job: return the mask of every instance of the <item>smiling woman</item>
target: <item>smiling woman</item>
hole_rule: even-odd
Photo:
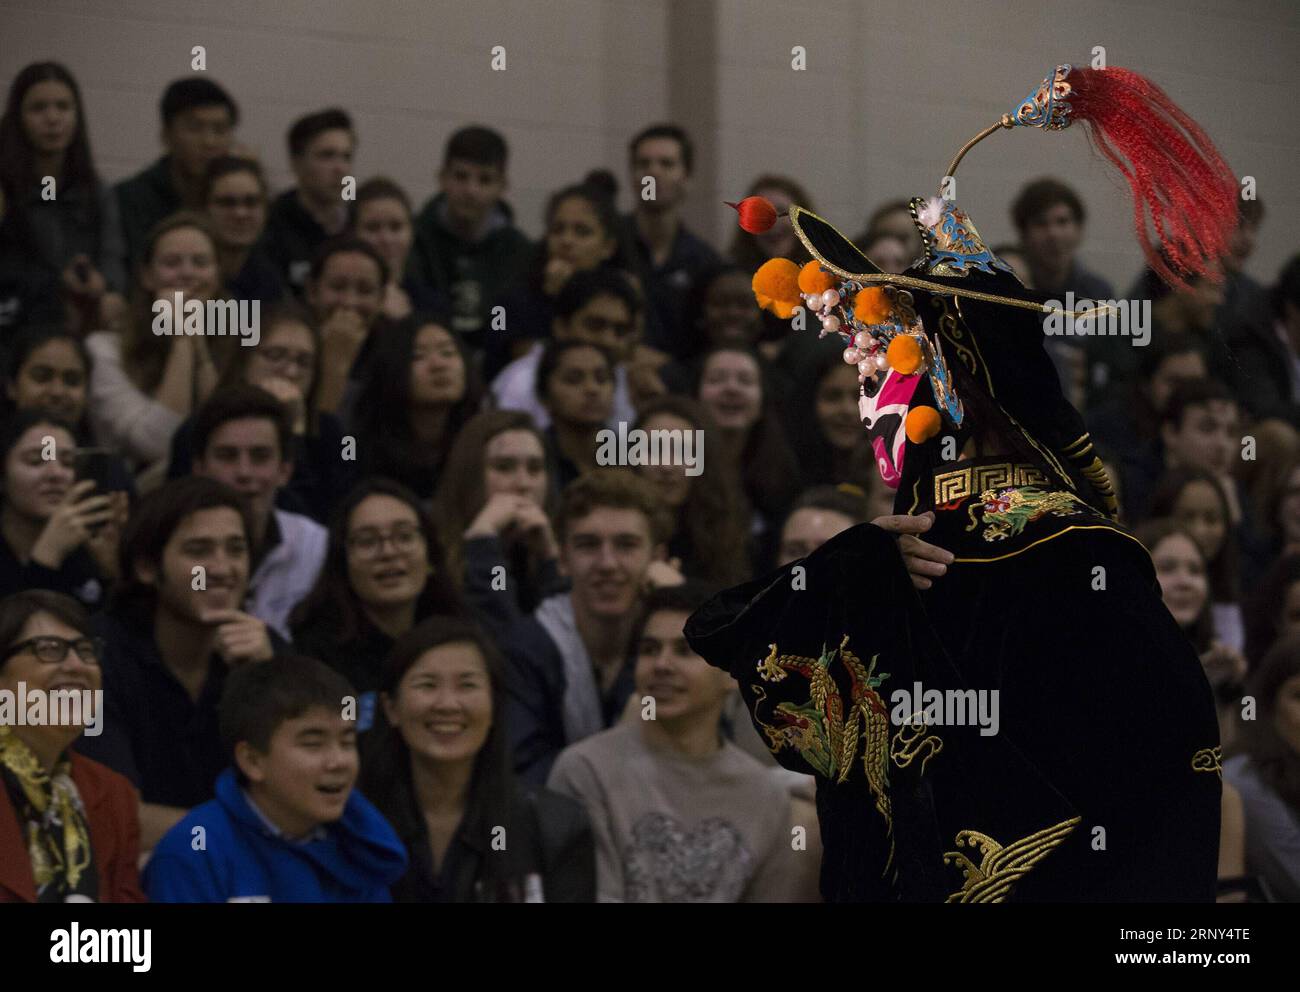
[[[139,830],[135,795],[126,778],[69,749],[82,731],[82,725],[0,726],[0,902],[143,901],[138,879]],[[97,642],[91,637],[87,614],[74,600],[53,592],[35,590],[18,593],[0,602],[0,692],[48,692],[61,689],[98,691],[101,683]]]

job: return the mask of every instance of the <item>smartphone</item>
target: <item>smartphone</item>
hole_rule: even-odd
[[[76,478],[80,480],[90,479],[95,482],[95,492],[105,494],[122,488],[118,473],[114,471],[114,452],[109,448],[81,447],[74,451],[74,463]]]
[[[76,478],[80,480],[91,479],[95,484],[93,493],[105,495],[122,488],[119,473],[114,471],[114,452],[107,448],[85,447],[76,449],[74,453],[74,467]],[[98,533],[103,524],[91,527],[91,533]]]

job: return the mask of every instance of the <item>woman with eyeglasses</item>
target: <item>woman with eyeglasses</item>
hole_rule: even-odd
[[[281,300],[286,292],[279,270],[259,244],[266,222],[268,199],[267,185],[260,166],[252,159],[232,155],[218,158],[209,163],[204,177],[203,204],[213,230],[222,285],[231,298],[239,300],[259,300],[263,307]]]
[[[294,646],[303,654],[320,659],[343,674],[359,693],[356,716],[359,732],[370,728],[383,662],[396,640],[429,615],[461,615],[460,602],[445,568],[442,548],[432,521],[410,489],[383,477],[370,477],[353,489],[336,509],[330,524],[330,541],[326,560],[312,593],[295,610],[292,617]]]
[[[0,700],[45,699],[47,715],[57,711],[69,718],[60,721],[0,723],[0,902],[144,902],[138,879],[139,833],[136,796],[127,778],[71,750],[83,730],[94,733],[103,714],[93,694],[101,687],[97,642],[91,637],[86,611],[71,598],[47,590],[27,590],[0,600]]]
[[[343,458],[344,429],[336,414],[317,410],[316,397],[320,356],[319,335],[305,309],[292,301],[283,301],[264,312],[258,345],[237,348],[217,387],[218,392],[238,382],[259,386],[290,406],[295,440],[290,453],[295,467],[290,482],[277,493],[277,507],[306,515],[327,524],[332,506],[356,482],[355,461]],[[168,478],[179,478],[191,474],[193,421],[190,417],[178,429],[172,439]]]

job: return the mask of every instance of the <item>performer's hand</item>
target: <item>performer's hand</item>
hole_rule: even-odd
[[[914,535],[927,531],[934,523],[934,514],[932,510],[920,515],[890,515],[877,518],[871,523],[885,530],[899,535],[899,545],[905,565],[915,587],[919,589],[927,589],[931,587],[933,579],[946,573],[947,567],[954,559],[954,555],[950,552],[921,540]]]

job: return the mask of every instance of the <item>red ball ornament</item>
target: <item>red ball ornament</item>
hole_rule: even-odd
[[[758,196],[750,196],[737,203],[725,202],[738,212],[738,223],[742,229],[751,234],[760,234],[766,232],[775,224],[778,214],[773,204],[764,197]]]

